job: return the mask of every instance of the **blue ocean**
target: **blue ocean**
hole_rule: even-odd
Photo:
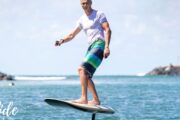
[[[174,76],[133,76],[95,76],[94,80],[102,105],[111,107],[115,110],[115,114],[96,114],[96,120],[180,120],[180,77]],[[0,81],[0,120],[91,120],[91,113],[82,112],[74,109],[70,109],[61,107],[54,107],[47,104],[44,101],[45,98],[53,98],[69,100],[76,99],[80,97],[81,89],[79,80],[78,76],[39,76],[17,76],[15,81]],[[93,98],[89,93],[89,99]]]

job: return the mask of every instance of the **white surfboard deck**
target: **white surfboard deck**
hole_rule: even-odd
[[[115,112],[112,108],[108,107],[106,107],[99,105],[93,105],[83,104],[75,103],[71,101],[67,100],[62,100],[50,98],[46,98],[48,99],[43,100],[50,105],[58,107],[64,107],[77,109],[85,112],[97,113],[101,113],[112,114]]]

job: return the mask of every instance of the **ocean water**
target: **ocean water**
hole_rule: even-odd
[[[130,76],[95,76],[94,80],[102,105],[109,106],[116,110],[115,114],[96,114],[96,120],[180,120],[180,77],[175,76],[171,77],[165,76],[153,77],[144,76],[146,77]],[[79,80],[78,76],[67,76],[55,79],[51,77],[39,80],[31,78],[30,80],[25,78],[13,81],[14,85],[13,86],[11,81],[0,81],[0,120],[65,120],[91,120],[91,114],[72,109],[63,108],[50,106],[44,102],[45,97],[46,98],[75,99],[79,98],[81,92]],[[16,113],[12,115],[13,109],[16,109]],[[89,99],[93,98],[89,93]],[[7,116],[7,110],[10,113]]]

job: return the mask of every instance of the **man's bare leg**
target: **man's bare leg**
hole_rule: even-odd
[[[88,101],[88,104],[93,105],[100,105],[100,101],[96,90],[95,87],[95,86],[92,80],[90,79],[88,79],[88,88],[92,94],[93,98],[91,101]]]
[[[81,67],[78,69],[79,73],[80,79],[82,91],[82,95],[81,95],[80,99],[74,100],[72,101],[74,102],[82,104],[87,104],[88,103],[87,94],[88,79],[86,78],[88,78],[87,75],[87,74],[84,68]]]

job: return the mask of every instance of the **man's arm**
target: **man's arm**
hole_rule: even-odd
[[[57,41],[56,40],[55,46],[59,46],[63,43],[71,41],[81,30],[78,26],[77,28],[76,28],[66,36],[63,38]]]
[[[105,34],[105,45],[104,54],[104,58],[107,58],[110,54],[109,46],[111,37],[111,30],[109,26],[109,23],[107,22],[103,22],[102,25],[103,30],[104,28]]]

